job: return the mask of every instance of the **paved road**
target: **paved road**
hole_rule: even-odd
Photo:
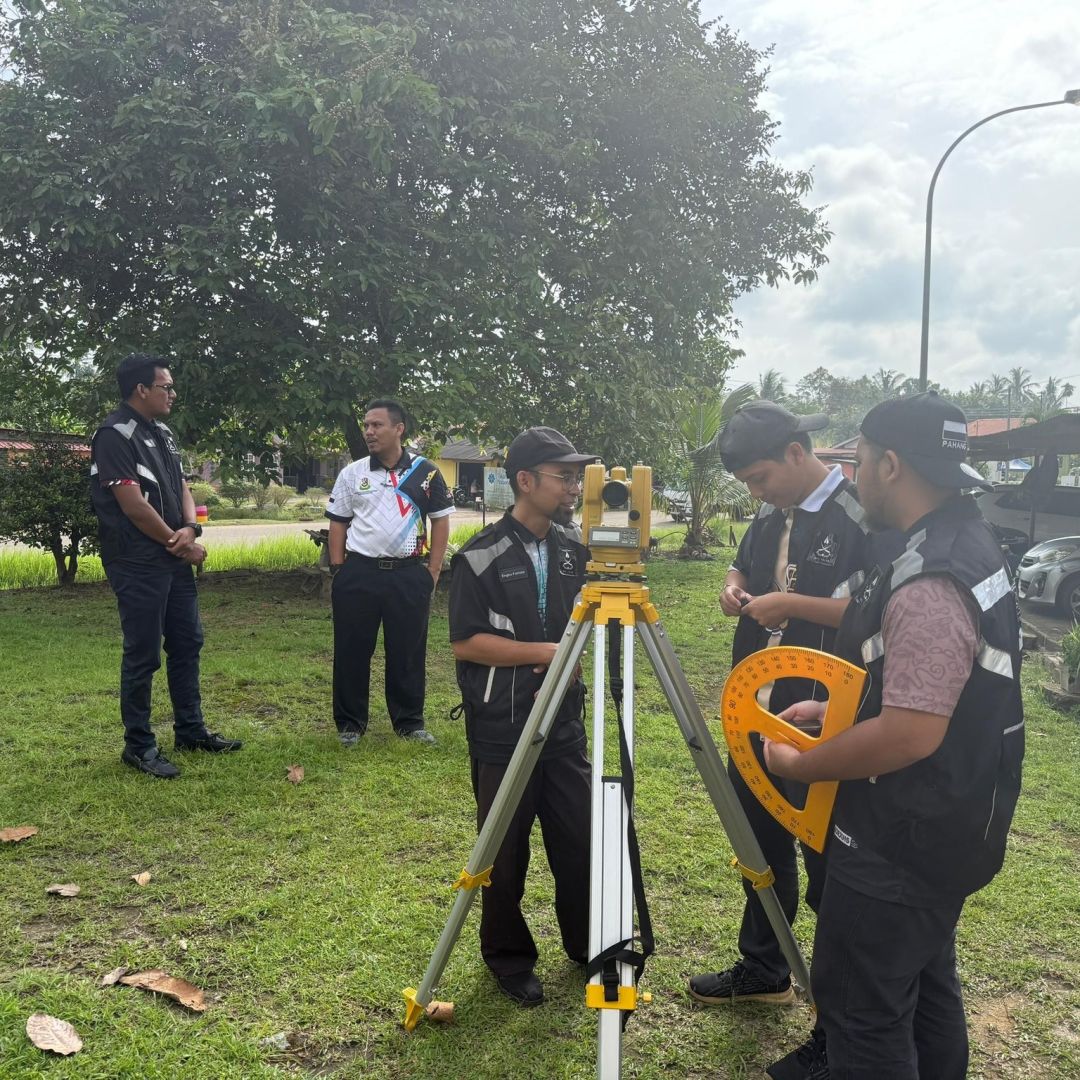
[[[252,543],[266,538],[296,534],[303,535],[304,530],[315,530],[327,527],[327,518],[321,517],[315,520],[304,522],[285,521],[281,522],[257,521],[218,525],[211,523],[204,528],[204,541],[209,545],[224,546],[242,543]],[[481,524],[484,519],[480,512],[458,508],[452,517],[451,528],[472,524]],[[671,524],[671,518],[665,513],[653,512],[653,525]],[[628,517],[624,514],[608,514],[604,521],[614,524],[626,524]],[[0,544],[0,551],[13,550],[30,550],[22,545],[14,544]],[[486,519],[489,523],[500,515],[501,511],[489,511]]]
[[[1045,647],[1055,650],[1059,648],[1063,636],[1072,627],[1072,620],[1058,613],[1056,609],[1048,605],[1035,605],[1022,601],[1020,607],[1022,619],[1026,628],[1034,632],[1045,641]]]

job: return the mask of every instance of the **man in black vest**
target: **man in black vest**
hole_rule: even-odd
[[[182,474],[179,448],[163,418],[169,416],[176,392],[165,358],[137,352],[122,359],[116,374],[122,405],[105,419],[93,437],[91,456],[91,498],[99,523],[100,551],[106,574],[116,598],[124,637],[120,687],[120,711],[125,730],[123,762],[156,778],[173,779],[181,773],[158,749],[150,723],[152,678],[159,666],[162,640],[168,657],[167,676],[173,711],[175,746],[177,750],[235,751],[243,744],[207,731],[203,718],[199,682],[199,658],[203,639],[193,567],[203,563],[206,550],[196,542],[202,531],[196,521],[194,501]]]
[[[861,509],[839,467],[827,468],[812,452],[808,432],[826,427],[829,418],[819,415],[798,417],[772,402],[758,400],[739,409],[721,432],[720,448],[725,467],[748,486],[752,495],[764,501],[738,549],[721,595],[722,612],[739,618],[733,645],[733,664],[761,649],[781,643],[832,652],[833,637],[847,601],[830,598],[835,588],[865,563],[867,537]],[[795,1002],[789,967],[755,890],[744,878],[745,905],[738,943],[742,957],[730,969],[692,977],[688,988],[695,999],[713,1005],[743,1000],[789,1005]],[[775,877],[775,892],[789,921],[794,920],[798,905],[798,861],[792,836],[763,808],[729,759],[728,774]],[[777,714],[794,702],[823,695],[821,688],[809,680],[785,679],[765,689],[759,697],[763,706]],[[803,846],[808,879],[807,903],[815,910],[825,878],[823,856]],[[796,805],[804,802],[805,787],[772,780]],[[760,740],[755,739],[755,752],[761,757]]]
[[[857,451],[859,492],[870,524],[901,530],[906,543],[898,556],[854,577],[847,590],[852,599],[837,636],[836,653],[869,670],[868,689],[854,727],[806,752],[767,741],[765,757],[773,772],[804,783],[839,780],[827,880],[819,911],[811,974],[822,1034],[769,1070],[773,1077],[848,1080],[963,1080],[968,1062],[967,1032],[955,957],[955,928],[966,897],[988,883],[1000,868],[1019,787],[1024,746],[1019,615],[1000,549],[974,501],[962,489],[988,485],[964,460],[967,443],[964,413],[932,392],[884,402],[866,414]],[[802,724],[821,721],[823,703],[806,702],[787,709],[783,717]]]
[[[588,551],[568,531],[581,488],[581,467],[596,457],[578,453],[565,436],[550,427],[534,427],[515,438],[508,450],[505,470],[515,497],[514,506],[499,520],[478,533],[453,557],[450,602],[450,633],[464,708],[479,829],[484,823],[584,581]],[[481,952],[502,991],[523,1007],[542,1003],[543,988],[534,971],[538,951],[520,909],[529,861],[531,828],[538,817],[555,885],[555,910],[566,954],[577,963],[587,962],[590,816],[590,771],[583,720],[584,688],[578,679],[569,688],[495,860],[490,885],[482,889]]]

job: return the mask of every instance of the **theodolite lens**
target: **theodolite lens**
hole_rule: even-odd
[[[630,486],[624,481],[611,479],[604,483],[601,493],[601,497],[604,503],[611,509],[618,509],[624,507],[630,499]]]

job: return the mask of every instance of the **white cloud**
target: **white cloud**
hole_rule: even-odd
[[[776,156],[791,168],[814,168],[813,205],[822,204],[834,236],[820,280],[809,289],[762,290],[738,304],[747,356],[736,375],[750,378],[765,367],[777,367],[793,381],[819,365],[853,376],[880,366],[917,373],[926,188],[939,157],[964,128],[995,110],[1057,98],[1080,82],[1075,42],[1080,39],[1080,4],[1058,0],[1031,7],[1004,0],[944,4],[922,1],[900,5],[873,0],[828,0],[809,6],[790,0],[703,0],[703,17],[720,17],[758,49],[774,44],[767,109],[783,122]],[[1080,109],[1065,105],[999,117],[960,144],[942,170],[935,199],[930,377],[956,388],[1021,363],[1039,379],[1080,369]]]

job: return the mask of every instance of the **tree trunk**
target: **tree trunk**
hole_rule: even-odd
[[[344,433],[352,460],[357,460],[368,455],[368,450],[363,434],[363,430],[354,413],[350,412],[344,423]]]

